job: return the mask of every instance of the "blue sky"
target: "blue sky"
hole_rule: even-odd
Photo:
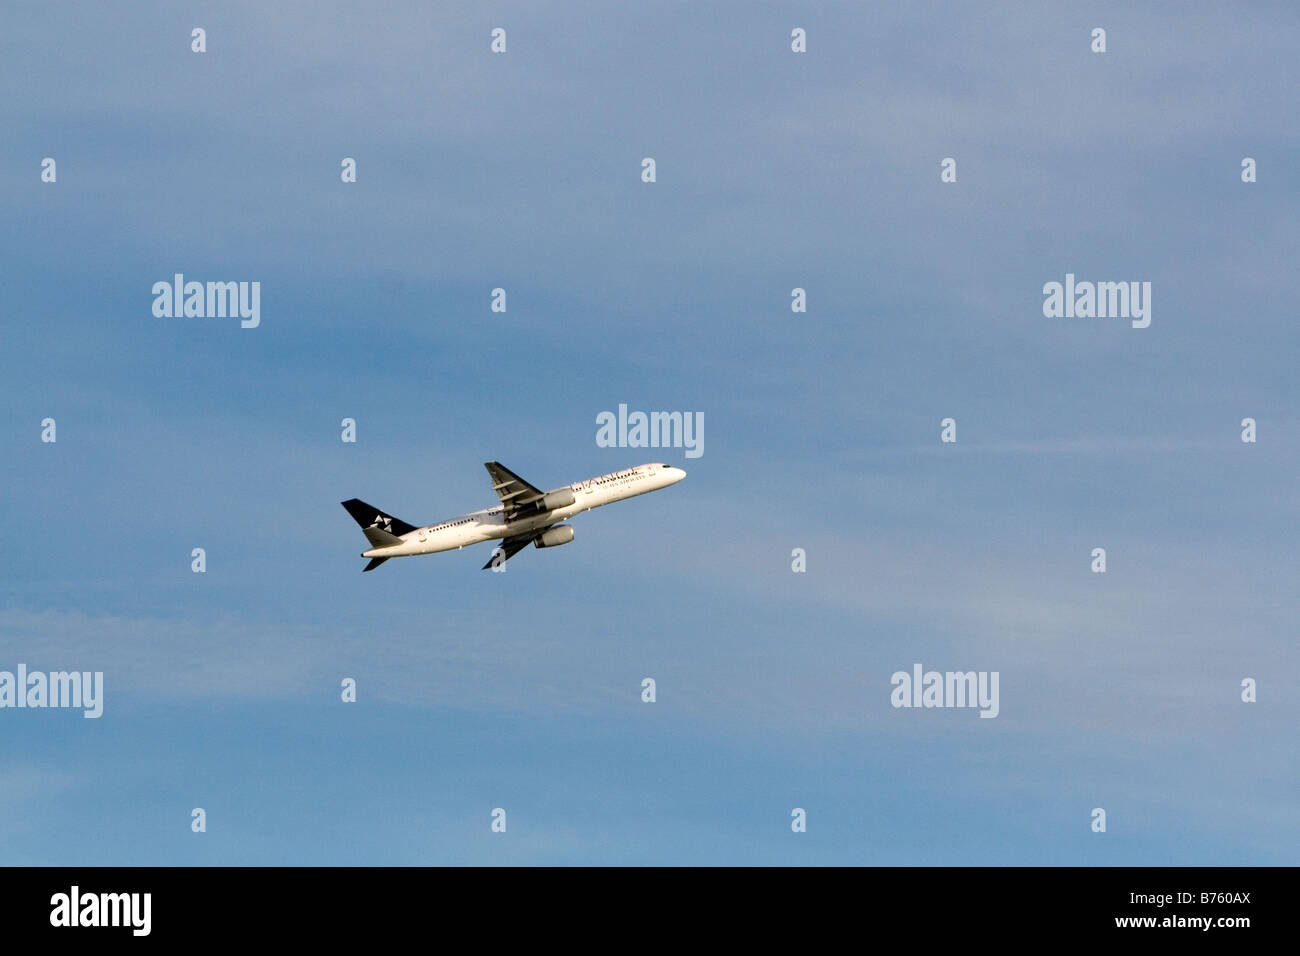
[[[0,862],[23,864],[728,864],[1297,864],[1297,441],[1297,11],[1287,6],[912,4],[885,11],[835,4],[297,5],[16,5],[3,14],[2,285],[5,557],[0,558],[0,668],[104,670],[105,714],[0,710]],[[420,525],[492,503],[483,461],[496,459],[543,488],[661,458],[690,474],[670,490],[582,516],[572,546],[515,557],[505,575],[480,572],[488,547],[361,570],[364,540],[338,502],[356,495]],[[889,676],[913,666],[1000,672],[1000,714],[891,708]],[[153,317],[151,285],[173,276],[262,283],[261,324]],[[1043,317],[1041,288],[1065,277],[1152,282],[1152,323]],[[596,417],[619,406],[704,413],[704,454],[596,446]],[[508,54],[488,51],[495,26],[508,29]],[[808,30],[808,54],[790,53],[793,27]],[[339,701],[342,677],[358,680],[358,703]],[[357,158],[358,182],[340,183],[342,157]],[[808,289],[808,313],[789,311],[793,287]],[[207,810],[208,832],[190,833],[190,808]],[[1257,159],[1258,183],[1240,182],[1243,156]],[[1240,442],[1242,418],[1258,420],[1258,443]],[[1240,702],[1242,678],[1258,680],[1258,703]],[[1107,833],[1089,831],[1091,808],[1107,809]],[[507,314],[488,311],[496,286],[509,292]],[[489,832],[492,808],[507,809],[507,833]],[[208,572],[190,572],[191,548],[206,548]],[[807,809],[808,832],[791,833],[791,808]],[[941,444],[939,420],[952,416],[959,441]],[[1089,51],[1094,26],[1107,28],[1107,53]],[[658,182],[640,182],[642,157],[656,158]],[[342,418],[357,420],[357,444],[339,441]],[[44,417],[57,419],[58,443],[39,441]],[[207,29],[207,53],[189,51],[194,26]],[[39,181],[45,156],[57,159],[58,183]],[[940,183],[939,162],[951,155],[959,181]],[[1088,571],[1097,546],[1107,548],[1107,574]],[[807,549],[807,573],[790,572],[794,547]],[[658,701],[640,702],[644,676],[656,678]]]

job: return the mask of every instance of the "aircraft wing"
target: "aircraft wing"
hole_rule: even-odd
[[[537,531],[522,535],[504,539],[498,547],[504,552],[500,563],[502,564],[532,542],[535,537],[544,529],[540,529]],[[487,569],[491,567],[496,559],[496,549],[494,549],[492,558],[481,569]]]
[[[525,481],[498,462],[493,461],[484,463],[504,509],[504,515],[507,521],[511,520],[531,510],[529,506],[540,500],[545,495],[542,491]]]

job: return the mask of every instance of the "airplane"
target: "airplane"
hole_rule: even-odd
[[[500,501],[499,506],[466,514],[431,526],[417,528],[358,499],[340,502],[361,528],[372,547],[360,556],[371,559],[362,572],[373,570],[391,558],[443,552],[494,539],[503,541],[483,568],[498,567],[532,542],[537,548],[556,547],[573,541],[573,527],[561,522],[593,508],[665,488],[685,478],[685,470],[660,463],[645,464],[543,492],[495,461],[484,463]]]

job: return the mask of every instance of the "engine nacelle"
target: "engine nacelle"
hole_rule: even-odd
[[[540,505],[542,510],[554,510],[570,506],[575,503],[576,498],[572,489],[567,487],[548,492],[541,498]]]
[[[571,542],[574,538],[574,531],[572,527],[567,525],[558,525],[550,528],[538,535],[534,540],[535,546],[539,548],[555,547]]]

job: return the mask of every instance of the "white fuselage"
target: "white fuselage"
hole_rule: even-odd
[[[506,523],[502,505],[459,516],[432,526],[422,527],[401,536],[401,543],[367,550],[362,556],[369,558],[387,558],[443,552],[494,539],[504,539],[537,531],[597,507],[668,487],[686,476],[682,469],[662,464],[647,464],[563,486],[574,493],[574,504]]]

